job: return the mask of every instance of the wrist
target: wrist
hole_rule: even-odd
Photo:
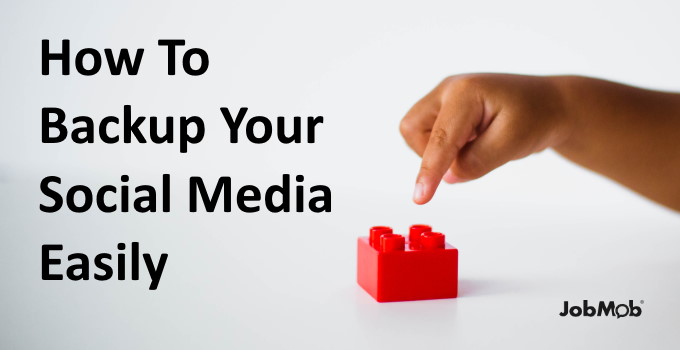
[[[558,100],[556,103],[558,112],[555,140],[551,147],[561,153],[563,149],[578,147],[579,134],[583,130],[587,130],[588,118],[584,118],[588,114],[587,109],[588,99],[583,99],[584,93],[588,88],[590,79],[580,76],[552,76],[548,78],[557,92]]]

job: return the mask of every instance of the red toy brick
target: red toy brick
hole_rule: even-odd
[[[403,235],[394,234],[390,227],[382,226],[371,227],[369,237],[359,237],[358,245],[357,280],[360,286],[379,302],[450,298],[457,298],[458,270],[458,250],[445,242],[445,235],[432,231],[431,227],[426,225],[414,225],[410,227],[408,242]]]

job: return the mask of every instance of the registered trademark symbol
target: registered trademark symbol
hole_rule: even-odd
[[[640,304],[644,304],[644,300],[640,300]]]

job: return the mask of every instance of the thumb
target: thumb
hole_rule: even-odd
[[[447,182],[461,182],[480,178],[495,169],[510,161],[521,157],[522,144],[521,140],[516,140],[503,125],[503,121],[496,120],[490,124],[488,128],[477,138],[460,151],[456,160],[454,161],[446,175]]]

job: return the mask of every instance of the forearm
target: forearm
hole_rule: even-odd
[[[657,202],[680,211],[680,94],[667,93],[647,90],[600,80],[580,77],[555,77],[555,82],[562,92],[563,104],[566,108],[567,118],[572,121],[565,131],[564,141],[554,147],[556,151],[574,162],[608,177]]]

